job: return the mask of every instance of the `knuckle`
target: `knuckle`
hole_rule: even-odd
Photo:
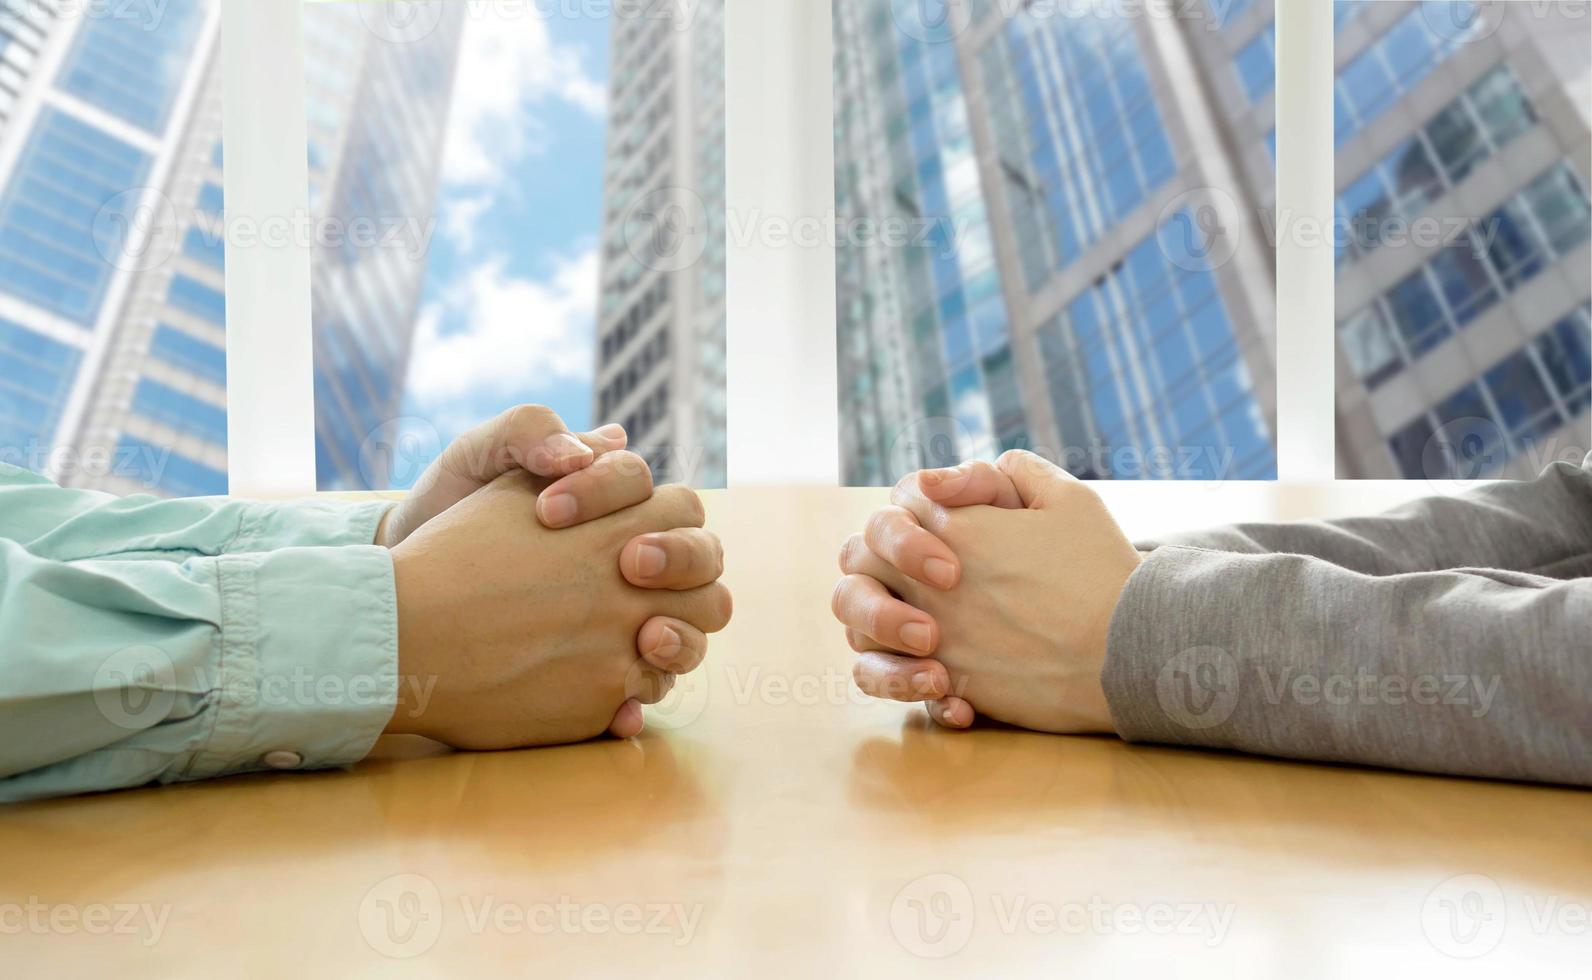
[[[865,525],[863,537],[867,544],[877,551],[885,548],[892,540],[894,536],[893,530],[897,520],[898,509],[888,508],[876,511],[870,515]]]
[[[541,405],[527,404],[508,409],[503,418],[504,431],[510,435],[537,434],[556,426],[562,428],[562,420],[552,409]]]
[[[917,482],[918,478],[916,473],[911,473],[901,478],[891,489],[890,498],[891,503],[898,506],[902,505],[914,495],[917,488]]]
[[[1025,450],[1011,449],[1002,453],[997,462],[996,468],[1003,469],[1009,467],[1019,467],[1027,465],[1032,454]]]
[[[866,549],[866,543],[863,535],[854,533],[848,537],[842,546],[840,554],[840,564],[843,572],[851,573],[860,567],[861,556]]]
[[[629,450],[619,450],[603,455],[598,464],[605,470],[618,476],[649,485],[652,480],[651,470],[645,459],[639,455]]]
[[[701,566],[707,568],[715,581],[724,575],[724,554],[722,543],[716,534],[705,531],[698,531],[700,544],[699,559]]]
[[[830,605],[832,615],[843,623],[845,619],[844,613],[848,583],[847,578],[842,577],[836,584],[832,591]]]
[[[683,519],[700,528],[705,522],[705,513],[700,497],[689,488],[679,485],[668,485],[657,489],[654,499],[670,512],[685,515]]]
[[[885,620],[885,610],[882,602],[874,600],[867,602],[861,612],[862,630],[871,637],[878,638],[883,635],[882,630]]]

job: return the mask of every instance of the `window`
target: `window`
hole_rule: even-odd
[[[1592,382],[1592,334],[1588,322],[1590,307],[1584,306],[1561,319],[1534,342],[1498,362],[1475,380],[1440,400],[1390,437],[1388,447],[1399,474],[1408,479],[1470,479],[1496,477],[1516,457],[1529,456],[1532,470],[1562,451],[1556,440],[1570,423],[1585,419]],[[1578,451],[1584,438],[1571,436],[1571,447]]]
[[[215,0],[169,0],[155,19],[135,16],[46,16],[59,58],[4,59],[8,75],[2,138],[17,150],[0,169],[0,288],[9,316],[0,325],[0,459],[45,473],[63,483],[124,493],[188,494],[226,491],[224,230],[220,225],[222,173],[214,149],[221,139],[219,8]],[[26,42],[37,51],[43,35]]]
[[[312,273],[318,485],[323,489],[406,488],[447,443],[481,420],[519,402],[548,404],[576,429],[620,421],[659,481],[721,487],[725,481],[723,0],[702,3],[611,5],[605,17],[554,5],[319,3],[304,6],[311,209],[316,231]]]
[[[1270,390],[1275,365],[1257,359],[1274,327],[1274,310],[1253,298],[1274,293],[1272,267],[1234,245],[1249,230],[1240,219],[1271,207],[1273,175],[1233,160],[1238,182],[1213,189],[1197,159],[1180,159],[1172,147],[1198,141],[1260,150],[1273,126],[1249,105],[1225,104],[1212,93],[1234,91],[1262,99],[1273,80],[1271,3],[1181,9],[1206,85],[1179,84],[1180,56],[1143,15],[1109,3],[980,5],[968,30],[913,20],[923,11],[887,0],[835,2],[835,135],[840,412],[843,480],[852,485],[886,485],[913,468],[1020,447],[1046,453],[1081,477],[1096,479],[1271,479],[1276,472]],[[843,233],[862,224],[900,229],[902,242],[889,246]],[[1021,366],[1039,363],[1044,385],[1035,389]],[[970,105],[980,105],[987,124],[969,124]]]
[[[1340,169],[1337,194],[1339,300],[1337,342],[1358,395],[1339,406],[1338,476],[1353,478],[1470,478],[1528,472],[1540,461],[1584,443],[1584,393],[1578,312],[1566,317],[1566,304],[1580,310],[1592,295],[1592,276],[1583,249],[1592,231],[1587,193],[1570,155],[1547,168],[1523,161],[1554,144],[1520,81],[1533,78],[1533,99],[1565,99],[1592,64],[1592,46],[1581,41],[1547,53],[1498,45],[1494,39],[1525,29],[1541,36],[1585,37],[1583,13],[1558,4],[1544,8],[1431,1],[1405,5],[1365,4],[1355,30],[1338,36],[1356,47],[1339,60],[1337,125],[1341,158],[1365,159],[1359,139],[1377,148],[1374,164]],[[1483,349],[1514,351],[1496,363],[1477,363],[1472,352]],[[1463,49],[1452,70],[1433,71],[1448,56]],[[1433,106],[1419,115],[1400,106]],[[1533,22],[1510,26],[1510,17]],[[1406,97],[1420,86],[1418,101]]]
[[[1433,68],[1472,37],[1486,34],[1486,19],[1469,0],[1424,0],[1404,7],[1405,12],[1368,45],[1339,69],[1336,82],[1336,139],[1340,145],[1360,132],[1407,92],[1423,81]],[[1499,16],[1495,10],[1486,16]]]
[[[1273,90],[1275,69],[1275,27],[1269,27],[1239,51],[1234,64],[1244,91],[1251,102],[1258,102]]]

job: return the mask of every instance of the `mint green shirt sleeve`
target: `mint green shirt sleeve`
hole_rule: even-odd
[[[0,464],[0,802],[285,768],[320,768],[351,764],[367,754],[397,705],[397,628],[392,563],[386,550],[370,544],[387,505],[349,505],[319,501],[277,505],[218,499],[168,501],[64,489],[25,471]]]

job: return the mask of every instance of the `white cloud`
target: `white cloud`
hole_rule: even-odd
[[[444,234],[462,256],[474,252],[476,244],[476,227],[479,221],[495,205],[495,197],[489,193],[482,192],[457,196],[446,195],[439,205],[441,212],[441,226]]]
[[[486,13],[468,18],[463,35],[443,161],[443,179],[450,184],[484,184],[502,180],[507,166],[535,148],[539,132],[527,107],[546,100],[563,100],[600,119],[606,115],[606,86],[587,72],[578,48],[553,42],[545,19],[539,16],[487,16],[497,8],[492,5],[478,8]]]
[[[446,285],[439,298],[421,311],[407,391],[427,411],[447,412],[449,402],[495,394],[516,398],[542,385],[590,379],[594,361],[593,340],[599,269],[596,246],[575,257],[558,262],[546,280],[535,280],[511,274],[502,256],[481,261]]]

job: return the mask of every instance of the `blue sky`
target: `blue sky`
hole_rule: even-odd
[[[597,249],[602,199],[609,19],[502,14],[496,5],[480,5],[467,23],[444,158],[438,208],[404,408],[410,427],[444,445],[468,427],[513,405],[528,402],[550,405],[577,430],[591,424],[591,380],[597,292]]]

